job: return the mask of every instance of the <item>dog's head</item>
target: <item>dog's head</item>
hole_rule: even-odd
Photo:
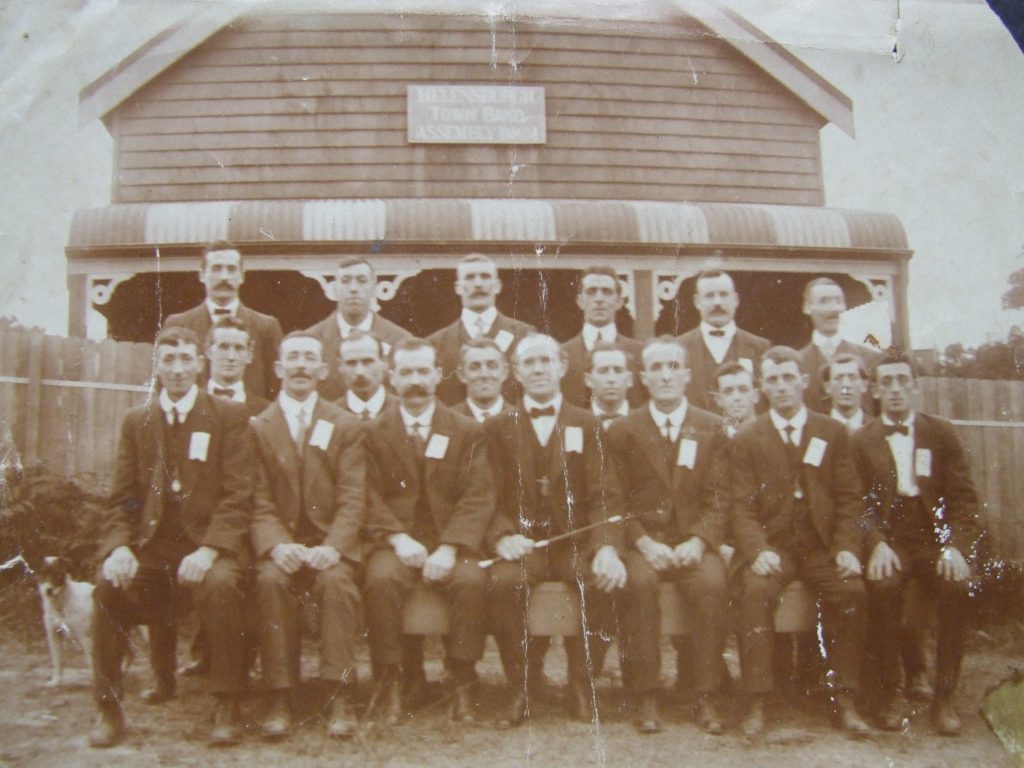
[[[35,572],[40,591],[44,596],[55,597],[60,594],[67,582],[70,572],[70,563],[64,558],[56,556],[46,556]]]

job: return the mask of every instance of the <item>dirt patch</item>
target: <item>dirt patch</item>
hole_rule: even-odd
[[[198,680],[182,677],[178,699],[158,707],[145,707],[137,696],[149,679],[145,662],[136,662],[128,678],[126,707],[131,731],[123,744],[113,750],[91,750],[85,740],[94,717],[85,662],[72,650],[65,688],[45,688],[50,662],[42,639],[0,638],[4,663],[0,675],[0,764],[15,766],[231,766],[235,765],[344,766],[508,766],[529,765],[618,766],[700,765],[745,768],[811,766],[884,766],[888,768],[996,768],[1016,765],[978,713],[983,694],[1021,664],[1020,638],[996,641],[978,636],[966,661],[959,706],[965,720],[962,736],[942,739],[931,731],[926,707],[916,712],[905,732],[897,734],[876,733],[855,741],[832,730],[823,709],[809,698],[782,698],[772,707],[772,728],[758,744],[749,743],[733,731],[719,737],[706,736],[692,724],[689,704],[673,693],[670,683],[675,659],[666,645],[662,734],[642,738],[633,730],[630,707],[617,682],[614,659],[598,688],[601,716],[593,724],[575,723],[563,718],[557,685],[564,682],[564,654],[556,647],[549,656],[548,672],[556,686],[534,706],[530,723],[512,732],[499,732],[489,725],[503,702],[500,668],[492,643],[481,667],[479,724],[457,730],[448,723],[442,687],[434,685],[435,701],[398,728],[367,727],[355,742],[339,743],[328,740],[312,712],[296,734],[283,743],[265,744],[255,734],[263,700],[256,690],[244,709],[250,726],[243,744],[227,750],[210,750],[203,742],[202,726],[210,704]],[[359,667],[363,708],[369,693],[369,665],[364,656]],[[436,680],[442,672],[436,645],[431,648],[427,675]]]

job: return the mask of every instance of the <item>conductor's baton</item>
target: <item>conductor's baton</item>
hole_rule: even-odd
[[[566,539],[572,538],[577,535],[607,524],[613,524],[621,522],[625,517],[621,515],[615,515],[603,520],[554,536],[539,541],[534,544],[534,549],[541,549],[546,547],[553,543]],[[486,570],[502,558],[492,558],[485,560],[479,561],[478,565]]]

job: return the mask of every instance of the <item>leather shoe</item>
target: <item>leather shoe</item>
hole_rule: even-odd
[[[275,740],[283,738],[289,734],[292,728],[292,717],[286,690],[276,690],[272,691],[270,704],[260,726],[260,734],[262,738],[269,740]]]
[[[835,714],[837,727],[850,735],[864,735],[870,732],[870,727],[860,716],[851,698],[846,694],[838,694],[835,699]]]
[[[698,725],[706,734],[718,735],[723,732],[723,725],[722,720],[711,697],[707,695],[700,697],[696,705],[695,718]]]
[[[581,685],[570,684],[567,689],[566,694],[566,707],[569,714],[573,719],[583,722],[591,722],[594,717],[594,710],[591,697],[589,695],[589,691],[584,689]]]
[[[99,704],[97,719],[87,738],[91,747],[98,748],[108,748],[116,745],[123,740],[124,732],[124,718],[120,705],[116,703],[110,704]]]
[[[449,716],[451,721],[455,723],[466,724],[475,722],[475,704],[472,694],[472,683],[460,683],[455,685],[452,693],[453,696],[449,710]]]
[[[526,719],[528,710],[528,702],[527,697],[521,688],[517,688],[513,693],[512,697],[504,713],[500,716],[496,722],[496,727],[500,729],[510,729],[519,725]]]
[[[896,696],[889,700],[881,709],[878,714],[878,723],[880,728],[887,731],[902,731],[907,715],[905,703],[900,697]]]
[[[153,706],[162,704],[175,698],[176,696],[176,687],[172,684],[170,685],[158,683],[157,684],[144,690],[140,695],[140,699],[144,704]]]
[[[241,729],[238,703],[233,697],[225,696],[218,696],[215,703],[208,741],[211,746],[230,746],[238,743],[241,738]]]
[[[637,731],[642,734],[652,734],[660,732],[661,728],[657,699],[656,695],[652,691],[641,695],[639,703],[636,724]]]
[[[934,691],[926,671],[923,671],[913,674],[907,684],[908,696],[912,701],[931,701],[934,697]]]
[[[751,703],[748,712],[741,722],[740,726],[740,730],[743,735],[749,738],[754,738],[759,736],[765,731],[765,720],[764,703],[762,697],[755,697]]]
[[[345,695],[338,695],[329,702],[326,709],[326,733],[331,738],[344,740],[351,738],[356,732],[358,728],[358,720],[355,714],[350,698]]]
[[[945,697],[940,697],[935,700],[932,712],[932,720],[939,735],[954,736],[959,734],[962,727],[962,723],[953,705],[951,698]]]

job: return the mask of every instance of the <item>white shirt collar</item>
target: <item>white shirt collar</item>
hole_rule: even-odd
[[[862,409],[858,410],[852,417],[848,418],[844,417],[837,409],[833,408],[830,414],[830,417],[842,423],[851,429],[858,429],[864,425],[864,413]]]
[[[719,329],[703,321],[700,324],[701,333],[706,341],[710,338],[715,340],[726,339],[731,341],[737,330],[736,321],[732,321]],[[711,330],[720,330],[724,332],[724,336],[709,336]]]
[[[608,343],[614,343],[617,337],[617,329],[615,323],[611,322],[604,326],[596,326],[589,323],[585,323],[582,329],[582,336],[585,348],[590,352],[599,339]]]
[[[903,426],[907,426],[912,432],[915,418],[915,411],[911,411],[907,417],[902,423]],[[896,422],[886,415],[882,413],[881,420],[884,425],[891,426],[897,426]]]
[[[212,320],[216,321],[222,317],[231,316],[237,316],[240,302],[237,298],[227,305],[222,307],[207,299],[205,302],[208,312]],[[214,310],[228,310],[228,314],[216,314]]]
[[[427,407],[419,416],[414,416],[405,409],[404,405],[400,405],[399,408],[402,420],[407,432],[415,425],[423,425],[430,429],[436,408],[436,400],[432,400]]]
[[[236,402],[246,403],[246,395],[244,382],[240,380],[232,384],[224,384],[215,382],[212,378],[207,382],[207,389],[208,393],[213,394],[215,389],[230,389],[232,392],[230,399]],[[225,395],[218,395],[222,397],[228,397]]]
[[[461,315],[461,320],[464,326],[471,337],[474,337],[478,329],[477,322],[478,318],[483,319],[483,333],[485,334],[489,332],[497,317],[497,308],[493,306],[482,312],[478,313],[469,309],[463,308]]]
[[[360,415],[364,412],[368,412],[374,418],[379,414],[383,407],[386,399],[386,392],[383,386],[379,386],[377,390],[368,400],[364,401],[350,389],[346,393],[346,400],[348,408],[354,415]]]
[[[291,417],[297,417],[301,414],[304,414],[306,423],[309,424],[309,419],[316,405],[318,398],[318,393],[314,391],[310,395],[305,401],[298,401],[288,395],[282,390],[279,394],[278,398],[278,402],[285,415]]]
[[[524,410],[528,413],[530,409],[537,408],[545,408],[549,406],[553,406],[555,410],[555,418],[561,411],[563,397],[559,392],[552,400],[545,404],[541,404],[529,396],[524,394],[523,399],[523,404]]]
[[[195,404],[198,394],[198,386],[194,383],[189,391],[181,398],[177,401],[173,401],[167,393],[162,387],[159,397],[160,406],[164,413],[168,424],[173,423],[173,419],[172,412],[176,412],[179,416],[179,423],[183,423],[193,408]]]
[[[499,395],[495,403],[488,409],[484,409],[480,407],[470,398],[466,399],[467,406],[471,413],[477,421],[482,423],[486,418],[497,415],[501,412],[504,407],[504,402],[503,397]]]
[[[606,418],[612,416],[616,417],[628,415],[629,411],[629,402],[625,398],[619,405],[615,412],[610,414],[602,410],[597,402],[593,400],[591,402],[591,408],[593,413],[600,418]]]
[[[802,406],[800,410],[790,419],[787,420],[773,409],[769,409],[769,414],[773,424],[777,430],[784,433],[787,426],[793,426],[799,435],[808,420],[808,414],[806,406]]]
[[[829,337],[822,334],[815,329],[812,333],[812,342],[814,346],[820,349],[829,351],[834,354],[842,340],[839,334]]]
[[[656,425],[661,429],[666,422],[673,428],[679,428],[685,420],[686,415],[688,408],[688,401],[685,397],[681,404],[670,413],[666,414],[658,409],[653,400],[648,402],[649,411]]]
[[[340,312],[336,312],[336,318],[341,338],[346,338],[351,334],[353,330],[359,330],[367,333],[371,332],[374,317],[372,312],[367,312],[366,316],[361,322],[354,326],[349,325],[343,318]]]

